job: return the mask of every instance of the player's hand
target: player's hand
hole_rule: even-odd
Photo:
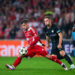
[[[45,46],[48,48],[50,48],[50,45],[48,44]]]
[[[58,44],[57,48],[61,48],[61,44]]]

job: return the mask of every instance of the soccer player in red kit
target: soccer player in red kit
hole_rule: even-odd
[[[27,50],[27,54],[23,56],[23,55],[20,54],[17,58],[13,64],[13,65],[6,64],[5,66],[10,70],[13,70],[20,64],[23,57],[30,57],[30,58],[37,54],[49,59],[50,60],[51,60],[57,63],[62,66],[65,70],[69,70],[68,69],[64,63],[63,63],[58,59],[56,57],[49,54],[47,52],[44,48],[42,43],[41,42],[37,32],[35,28],[33,27],[29,27],[29,23],[28,25],[29,21],[28,19],[24,19],[21,23],[21,27],[23,28],[26,39],[28,41]]]

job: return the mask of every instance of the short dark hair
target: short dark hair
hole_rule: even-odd
[[[21,22],[21,24],[26,23],[30,22],[29,21],[29,19],[27,17],[25,20],[24,18]]]
[[[52,19],[52,16],[47,16],[47,14],[44,18]]]

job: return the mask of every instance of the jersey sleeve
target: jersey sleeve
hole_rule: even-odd
[[[39,37],[38,34],[37,30],[35,28],[31,28],[31,32],[33,33],[32,39],[31,37],[29,41],[29,45],[31,45],[31,46],[37,43],[37,41],[40,41],[41,42]]]
[[[55,30],[57,34],[61,32],[61,30],[56,26],[55,25]]]

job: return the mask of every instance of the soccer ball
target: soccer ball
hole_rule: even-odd
[[[19,51],[20,54],[22,55],[26,55],[27,53],[27,48],[26,47],[22,47]]]

